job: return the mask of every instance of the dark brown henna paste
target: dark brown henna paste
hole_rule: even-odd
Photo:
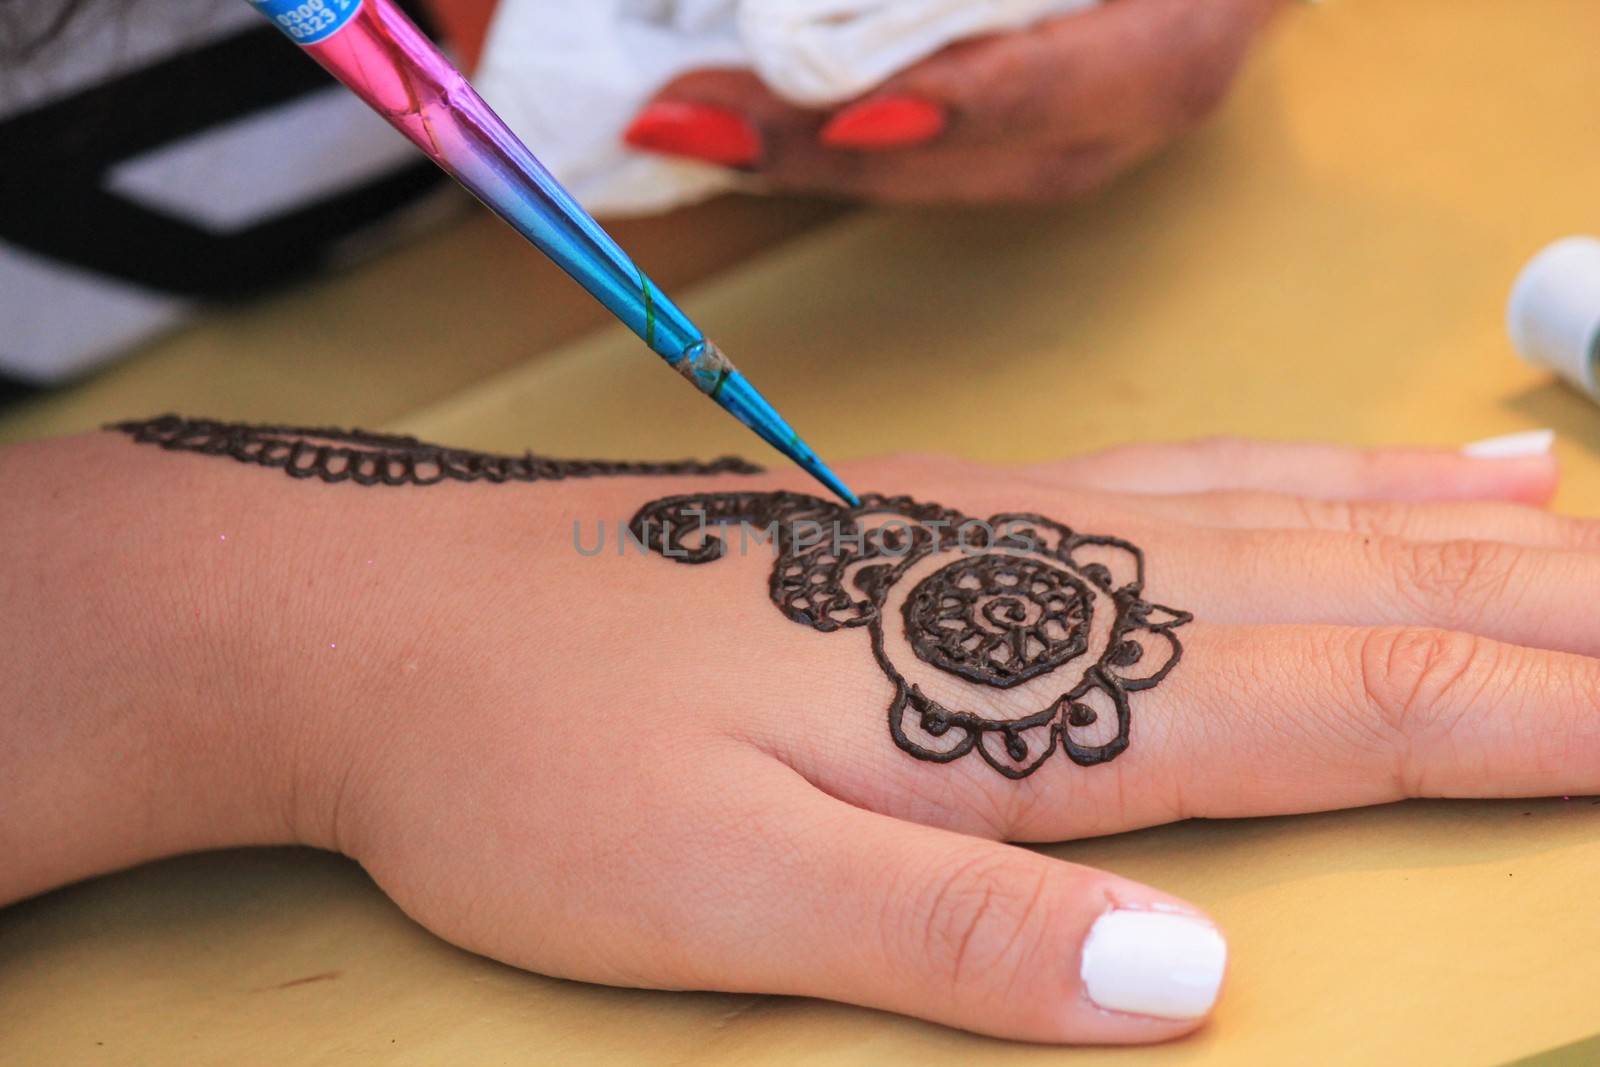
[[[1058,745],[1083,767],[1108,762],[1127,750],[1130,734],[1130,694],[1156,686],[1183,656],[1175,631],[1193,617],[1144,599],[1144,556],[1132,544],[1113,538],[1082,535],[1040,515],[1015,514],[975,520],[953,510],[900,497],[867,496],[856,509],[798,493],[698,493],[657,501],[644,507],[630,523],[638,542],[680,563],[703,564],[721,558],[726,548],[712,527],[751,526],[777,550],[768,593],[787,618],[821,632],[867,627],[877,662],[896,690],[889,709],[891,735],[902,749],[922,761],[949,763],[977,749],[992,767],[1013,780],[1035,773]],[[756,474],[761,469],[733,456],[711,462],[631,463],[503,456],[430,445],[411,437],[338,430],[235,424],[168,416],[107,427],[166,450],[227,457],[299,478],[364,485],[434,485],[444,481],[505,483],[638,475]],[[892,657],[884,621],[898,618],[909,657]],[[1040,709],[1005,718],[995,707]]]
[[[603,477],[740,474],[761,474],[761,469],[737,457],[727,457],[710,462],[631,463],[591,460],[562,460],[532,455],[507,456],[455,449],[424,443],[412,437],[353,431],[228,423],[167,415],[153,419],[123,422],[106,427],[129,435],[135,442],[159,445],[167,450],[229,457],[244,463],[280,469],[292,477],[366,486],[434,485],[444,481],[504,483]]]
[[[935,667],[996,688],[1009,688],[1055,669],[1086,652],[1092,603],[1087,587],[1060,568],[1038,560],[1002,555],[985,555],[953,562],[918,585],[902,607],[907,635],[918,656]]]
[[[1018,514],[975,520],[949,509],[900,497],[866,496],[858,509],[794,493],[708,493],[669,498],[649,504],[631,520],[633,535],[652,550],[682,563],[703,564],[719,559],[727,549],[713,529],[742,523],[773,544],[777,556],[768,587],[773,603],[791,620],[823,632],[866,626],[876,660],[896,690],[889,709],[890,732],[898,746],[920,760],[951,763],[976,749],[996,771],[1017,780],[1036,772],[1058,744],[1077,765],[1108,763],[1128,748],[1130,737],[1130,694],[1159,685],[1181,660],[1182,647],[1174,632],[1193,616],[1144,599],[1144,555],[1120,539],[1083,535],[1042,516]],[[892,656],[886,627],[898,619],[910,657]]]

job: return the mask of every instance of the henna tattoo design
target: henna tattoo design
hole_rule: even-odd
[[[554,459],[527,453],[521,456],[497,455],[424,443],[413,437],[344,430],[250,425],[167,415],[152,419],[122,422],[106,427],[129,435],[135,442],[157,445],[167,450],[229,457],[244,463],[283,470],[290,477],[369,486],[432,485],[448,480],[463,482],[531,482],[600,477],[741,474],[760,474],[762,469],[734,456],[707,462],[626,462]]]
[[[920,760],[947,764],[976,750],[1000,775],[1021,780],[1039,769],[1057,746],[1082,767],[1110,762],[1127,749],[1130,738],[1130,695],[1159,685],[1179,663],[1183,648],[1174,632],[1193,616],[1144,599],[1144,554],[1125,540],[1080,534],[1041,515],[1005,514],[978,521],[946,508],[901,497],[866,496],[855,509],[803,494],[782,493],[708,493],[668,498],[646,505],[631,521],[633,536],[656,553],[686,564],[706,564],[722,557],[726,545],[712,529],[740,523],[758,527],[777,550],[768,590],[785,617],[823,633],[866,627],[877,663],[896,689],[888,711],[891,735],[900,748]],[[905,649],[889,629],[898,618]]]
[[[899,747],[918,759],[946,764],[976,751],[999,773],[1017,780],[1035,773],[1058,745],[1080,766],[1112,761],[1130,745],[1130,694],[1154,687],[1169,675],[1183,656],[1175,631],[1193,616],[1144,599],[1144,555],[1121,539],[1083,535],[1042,516],[1015,513],[977,521],[954,510],[901,497],[868,496],[854,509],[800,493],[744,493],[676,496],[646,505],[631,522],[637,541],[678,562],[703,565],[722,557],[725,545],[712,526],[759,525],[778,550],[768,594],[787,618],[823,633],[866,627],[877,663],[896,689],[888,711],[891,734]],[[734,456],[707,462],[635,463],[497,455],[428,444],[409,436],[197,420],[170,415],[106,427],[171,451],[223,456],[304,479],[369,486],[432,485],[446,481],[504,483],[638,475],[757,474],[762,469]],[[886,620],[898,617],[907,655],[894,655]],[[995,709],[1032,709],[1007,717]]]

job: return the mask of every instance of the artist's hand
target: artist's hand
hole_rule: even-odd
[[[878,201],[941,202],[1037,201],[1070,198],[1100,186],[1199,124],[1224,98],[1261,28],[1286,0],[1115,0],[1104,7],[1057,18],[1031,30],[958,44],[906,71],[862,99],[828,113],[798,108],[773,95],[753,73],[703,70],[677,79],[644,109],[626,136],[638,148],[750,169],[776,188]]]

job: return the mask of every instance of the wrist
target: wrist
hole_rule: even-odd
[[[0,678],[0,855],[0,902],[148,860],[199,849],[287,841],[281,794],[269,772],[275,761],[273,741],[242,698],[252,683],[237,672],[239,647],[253,639],[251,590],[224,561],[197,548],[228,501],[214,483],[107,434],[13,447],[0,454],[0,484],[15,507],[0,519],[0,541],[8,550],[0,561],[0,637],[13,656]]]

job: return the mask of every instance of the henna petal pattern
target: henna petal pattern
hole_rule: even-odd
[[[1182,655],[1182,648],[1176,636],[1168,630],[1130,629],[1120,634],[1116,646],[1110,650],[1103,663],[1105,672],[1120,682],[1129,692],[1149,688],[1158,683],[1174,668]]]
[[[1108,592],[1141,591],[1144,585],[1144,561],[1142,552],[1131,544],[1120,539],[1107,537],[1078,537],[1068,544],[1064,557],[1073,568],[1098,587]]]
[[[938,763],[950,762],[968,754],[977,743],[981,731],[953,721],[949,712],[901,682],[889,710],[890,734],[901,749],[921,760]]]
[[[1109,762],[1126,750],[1130,742],[1131,718],[1130,704],[1127,692],[1116,680],[1095,669],[1080,687],[1066,698],[1068,713],[1058,727],[1064,751],[1075,764],[1087,767]]]

